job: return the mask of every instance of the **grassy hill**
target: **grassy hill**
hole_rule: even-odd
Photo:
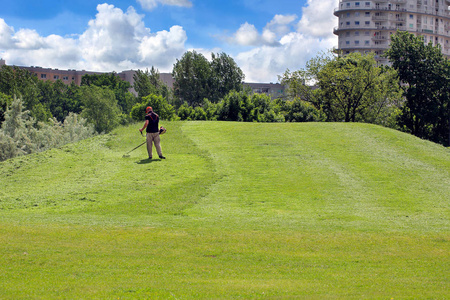
[[[3,299],[38,298],[167,299],[219,298],[395,299],[422,298],[445,299],[450,289],[450,150],[443,147],[393,130],[365,124],[318,123],[280,124],[219,122],[163,122],[169,132],[161,137],[165,160],[147,160],[145,145],[132,152],[128,158],[122,155],[144,141],[138,131],[139,125],[119,128],[110,135],[100,136],[61,148],[0,163],[0,292]]]

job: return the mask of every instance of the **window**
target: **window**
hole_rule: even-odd
[[[365,31],[365,35],[368,36],[370,35],[370,32],[369,31]]]
[[[347,46],[348,45],[351,43],[348,41],[345,42]]]
[[[371,2],[370,4],[370,2],[365,2],[365,6],[368,7],[370,7]]]
[[[360,16],[360,12],[355,12],[355,17],[359,17]]]
[[[413,24],[409,24],[409,27],[412,28],[413,28]]]
[[[350,36],[350,32],[347,31],[346,33],[346,37],[349,37]]]
[[[355,2],[355,7],[359,7],[360,6],[360,2]]]
[[[63,80],[68,81],[68,76],[63,76]]]
[[[55,75],[52,77],[56,80],[59,79],[59,75]]]
[[[370,43],[369,39],[368,41],[367,39],[365,42],[365,45],[369,45]]]
[[[350,17],[350,13],[346,13],[346,18],[349,18]]]
[[[359,31],[355,31],[355,36],[359,36]]]
[[[365,17],[370,17],[370,12],[365,12]]]
[[[359,26],[360,24],[360,22],[359,21],[355,21],[355,25]]]
[[[46,79],[46,74],[41,74],[41,79]]]
[[[413,15],[410,14],[409,17],[411,19],[413,19]]]
[[[370,26],[370,21],[365,21],[365,25],[368,26]]]
[[[346,22],[346,25],[349,26],[350,26],[350,22]]]
[[[355,45],[359,45],[359,40],[355,40],[354,44],[355,42]]]

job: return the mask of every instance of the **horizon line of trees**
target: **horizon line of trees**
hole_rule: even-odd
[[[74,84],[67,85],[60,81],[42,81],[27,71],[16,67],[2,66],[0,73],[0,145],[11,145],[11,138],[19,149],[24,141],[5,129],[13,111],[24,120],[20,128],[29,127],[50,132],[46,126],[69,127],[74,118],[90,135],[109,132],[118,125],[143,120],[145,107],[151,105],[164,120],[213,120],[255,122],[366,122],[396,129],[448,146],[450,142],[449,87],[450,63],[442,54],[439,45],[425,44],[421,38],[406,32],[397,32],[392,38],[391,45],[386,55],[392,63],[391,67],[378,65],[372,54],[353,53],[343,56],[331,52],[321,53],[307,62],[306,67],[292,72],[288,70],[278,78],[286,88],[283,98],[272,99],[266,94],[256,94],[242,85],[244,74],[231,57],[224,53],[213,54],[210,60],[195,51],[188,51],[174,64],[172,75],[175,81],[173,89],[168,88],[160,79],[159,71],[153,67],[144,71],[138,70],[134,76],[134,88],[137,95],[130,92],[131,84],[119,78],[116,73],[83,76],[81,86]]]

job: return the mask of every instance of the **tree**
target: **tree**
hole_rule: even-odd
[[[314,104],[317,103],[317,97],[314,91],[314,87],[310,85],[314,82],[313,77],[307,70],[299,70],[291,72],[288,68],[283,75],[278,77],[281,84],[285,86],[285,90],[286,100],[293,100],[299,98],[303,100]]]
[[[40,101],[42,105],[48,109],[52,116],[61,122],[68,116],[70,112],[77,113],[77,114],[81,113],[81,105],[82,105],[80,92],[78,92],[79,88],[73,81],[70,85],[67,85],[60,80],[54,82],[50,81],[39,81],[38,86],[40,93]]]
[[[5,116],[5,120],[2,124],[0,138],[0,149],[3,152],[0,158],[3,160],[19,155],[29,154],[35,151],[36,147],[32,140],[36,130],[33,126],[35,124],[35,120],[30,115],[28,110],[26,110],[21,99],[16,97],[15,97],[9,108],[7,110]]]
[[[114,92],[115,97],[119,105],[124,113],[130,112],[131,107],[134,103],[130,107],[130,100],[134,96],[128,91],[131,87],[130,83],[121,79],[115,72],[111,72],[113,73],[103,74],[83,75],[81,83],[81,86],[96,86],[109,89]]]
[[[1,92],[0,93],[0,125],[2,124],[5,118],[5,114],[7,109],[12,102],[12,97],[9,96]]]
[[[213,92],[212,96],[214,100],[218,100],[222,98],[231,91],[234,90],[238,92],[242,90],[242,83],[245,77],[244,73],[242,71],[231,57],[226,54],[222,52],[217,54],[212,53],[212,57],[211,66],[213,76],[214,76],[212,84]]]
[[[190,106],[200,106],[204,99],[208,99],[215,104],[232,90],[241,91],[244,74],[232,58],[224,53],[216,54],[212,54],[212,59],[210,63],[202,54],[193,51],[189,51],[184,54],[182,58],[175,63],[172,73],[174,80],[174,95],[180,99],[181,103],[187,102]]]
[[[195,51],[187,51],[182,57],[182,58],[175,63],[172,73],[174,80],[174,95],[179,98],[182,102],[186,102],[192,106],[197,106],[202,102],[204,98],[210,98],[213,79],[212,73],[209,62],[202,54]]]
[[[287,85],[288,100],[295,101],[299,98],[314,105],[317,110],[325,112],[327,121],[367,122],[386,125],[391,123],[384,120],[395,113],[395,108],[401,97],[399,86],[395,71],[391,69],[377,66],[372,54],[362,56],[360,53],[352,53],[346,56],[336,56],[329,53],[319,53],[319,55],[307,62],[306,69],[293,72],[287,70],[280,79],[283,84]],[[296,103],[295,109],[309,109]],[[298,118],[291,115],[287,119]],[[317,115],[318,120],[323,118]],[[310,87],[316,85],[317,89]]]
[[[12,97],[16,97],[21,98],[26,109],[30,111],[32,116],[34,106],[40,104],[40,95],[38,85],[39,80],[36,76],[32,74],[28,71],[17,67],[12,67],[4,65],[0,69],[0,92],[1,92]]]
[[[377,66],[372,54],[363,56],[359,53],[352,53],[343,57],[338,57],[334,60],[328,63],[317,72],[318,84],[320,89],[321,101],[324,110],[330,121],[334,121],[357,122],[355,121],[369,122],[377,117],[370,116],[369,112],[376,113],[375,107],[386,100],[398,98],[397,90],[399,89],[398,82],[391,79],[395,78],[395,72],[389,69],[385,69]],[[384,90],[383,80],[389,80],[389,84],[397,87],[396,89]],[[387,76],[383,76],[383,72],[392,73]]]
[[[133,76],[134,82],[133,86],[138,95],[138,102],[141,103],[143,98],[151,94],[160,95],[165,98],[169,100],[170,94],[169,89],[165,83],[160,79],[160,75],[159,71],[152,66],[149,72],[148,68],[146,71],[138,70]]]
[[[95,129],[98,133],[109,132],[119,124],[119,119],[121,112],[120,108],[117,103],[114,93],[109,89],[96,86],[83,86],[81,89],[83,100],[83,107],[82,116],[87,119],[89,123],[93,124]]]
[[[402,32],[398,31],[394,36],[392,34],[390,48],[386,51],[386,55],[391,62],[393,67],[398,71],[399,77],[403,84],[404,94],[406,100],[398,120],[403,130],[419,137],[443,144],[450,145],[450,80],[449,76],[450,72],[450,63],[443,55],[439,44],[435,47],[431,42],[425,45],[423,39],[407,32]]]

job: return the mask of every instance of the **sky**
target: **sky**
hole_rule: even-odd
[[[340,0],[127,0],[99,0],[0,0],[0,58],[4,59],[7,65],[38,66],[46,68],[71,69],[104,72],[157,68],[161,73],[172,72],[173,66],[186,52],[195,50],[210,59],[212,53],[225,53],[233,58],[245,74],[245,82],[275,82],[288,69],[292,71],[304,68],[307,61],[319,53],[337,47],[337,39],[332,30],[339,23],[333,12]]]

